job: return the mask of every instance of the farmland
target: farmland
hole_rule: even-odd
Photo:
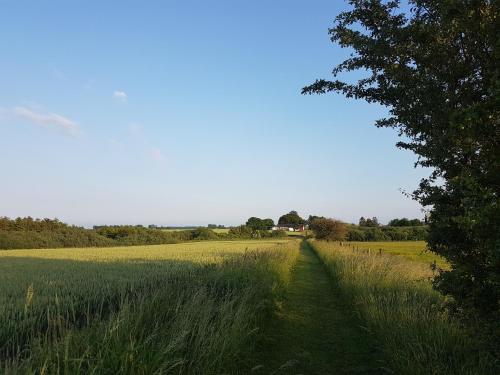
[[[257,338],[258,328],[271,307],[272,296],[285,285],[298,248],[297,241],[232,241],[115,248],[20,250],[0,252],[0,353],[1,367],[5,373],[128,373],[132,374],[167,373],[219,373],[249,366],[245,359]]]
[[[82,374],[92,373],[145,374],[237,374],[302,373],[306,374],[351,373],[382,374],[388,371],[400,374],[492,374],[493,362],[488,355],[476,350],[477,342],[451,317],[442,311],[443,297],[433,290],[429,281],[432,273],[421,242],[359,243],[326,242],[289,237],[284,239],[192,242],[161,245],[94,248],[8,250],[0,252],[0,367],[5,374],[43,373]]]
[[[411,260],[430,264],[434,262],[441,267],[446,268],[448,266],[445,260],[437,255],[427,250],[425,241],[398,241],[384,242],[349,242],[346,244],[355,249],[368,250],[376,252],[381,251],[386,254],[399,255]]]

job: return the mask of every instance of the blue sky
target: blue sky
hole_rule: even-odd
[[[411,191],[428,172],[413,168],[414,155],[394,148],[398,138],[393,130],[374,128],[373,121],[386,113],[384,108],[346,99],[340,95],[302,96],[299,89],[319,78],[328,77],[333,66],[349,53],[330,43],[327,31],[335,15],[346,7],[342,1],[297,0],[287,1],[105,1],[14,0],[0,2],[0,171],[0,216],[56,217],[71,224],[88,225],[109,223],[181,225],[238,224],[250,216],[273,217],[294,209],[303,215],[317,214],[355,222],[361,216],[377,216],[382,221],[401,216],[422,217],[419,205],[402,195],[400,189]]]

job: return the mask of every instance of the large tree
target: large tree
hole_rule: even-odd
[[[304,222],[306,222],[303,218],[298,215],[297,211],[292,210],[288,213],[284,215],[283,215],[279,218],[278,223],[280,225],[288,225],[294,227],[294,228],[306,223]]]
[[[263,219],[256,217],[251,217],[246,221],[246,226],[250,227],[253,230],[267,230],[271,229],[274,225],[274,221],[272,219],[266,218],[268,219]]]
[[[352,50],[350,57],[334,67],[332,80],[319,80],[302,90],[306,94],[336,92],[349,97],[380,104],[388,108],[388,117],[377,120],[376,126],[395,128],[403,139],[396,146],[412,151],[418,155],[417,165],[433,168],[430,176],[422,181],[412,196],[430,211],[430,234],[428,242],[430,249],[446,258],[452,267],[449,271],[442,271],[433,283],[443,293],[453,296],[457,310],[493,322],[499,318],[500,274],[500,16],[498,0],[412,0],[402,6],[399,1],[363,0],[350,0],[351,10],[340,13],[329,31],[332,41]],[[339,74],[356,70],[365,75],[355,82],[342,80]]]

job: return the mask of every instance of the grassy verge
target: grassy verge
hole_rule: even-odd
[[[78,374],[101,373],[125,374],[184,373],[218,374],[223,373],[247,373],[253,365],[251,353],[265,318],[273,307],[272,300],[288,281],[290,270],[298,254],[298,242],[272,243],[243,243],[220,244],[219,248],[211,241],[209,249],[200,243],[190,250],[178,245],[116,249],[97,249],[7,252],[1,256],[0,290],[0,372],[7,374],[44,373]]]
[[[344,296],[360,315],[367,328],[375,335],[392,371],[397,374],[425,375],[432,374],[494,374],[493,359],[478,350],[478,344],[451,318],[442,309],[443,297],[432,289],[429,279],[433,275],[428,265],[400,257],[382,253],[357,251],[350,246],[342,246],[338,243],[311,241],[313,248],[326,265],[331,274],[336,280]]]

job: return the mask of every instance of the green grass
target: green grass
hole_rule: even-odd
[[[448,266],[447,262],[441,257],[433,253],[427,249],[426,241],[389,241],[387,242],[345,242],[345,244],[355,248],[365,250],[370,249],[370,251],[378,252],[380,249],[384,253],[402,256],[411,260],[430,264],[436,262],[436,264],[443,268],[449,267]]]
[[[312,246],[323,261],[345,297],[359,315],[365,327],[375,336],[391,370],[397,374],[419,375],[438,374],[493,374],[493,359],[478,350],[478,343],[451,317],[442,308],[445,298],[432,289],[430,279],[433,275],[429,265],[422,262],[410,260],[405,256],[395,256],[384,252],[380,254],[375,251],[361,251],[347,243],[343,244],[332,242],[311,241]],[[413,249],[407,244],[401,244],[399,251],[405,254],[419,251],[417,243]],[[399,243],[387,243],[394,250]],[[368,244],[360,243],[360,247]],[[378,248],[372,245],[371,249]]]
[[[376,349],[374,340],[360,326],[360,321],[343,299],[339,289],[332,281],[319,258],[312,250],[305,240],[301,247],[299,259],[293,269],[286,293],[274,318],[269,321],[266,339],[260,351],[262,366],[258,374],[379,374],[383,363],[380,353]]]
[[[254,365],[251,354],[255,343],[261,333],[259,329],[273,308],[272,299],[288,282],[291,269],[298,254],[298,241],[215,241],[168,245],[109,248],[18,250],[0,252],[0,373],[13,374],[68,374],[111,373],[115,374],[192,373],[216,374],[225,373],[247,373]]]
[[[229,228],[214,228],[216,229],[212,229],[212,231],[218,234],[225,234],[229,233]]]

